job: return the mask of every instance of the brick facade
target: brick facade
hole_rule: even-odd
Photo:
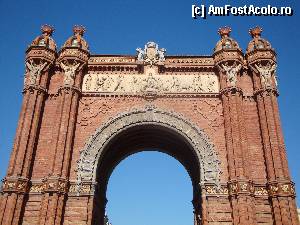
[[[231,29],[226,27],[220,29],[221,40],[217,43],[212,56],[165,56],[165,50],[150,42],[134,56],[114,55],[90,55],[86,41],[83,39],[84,27],[74,26],[74,35],[69,38],[61,50],[57,52],[55,43],[51,37],[53,30],[51,26],[42,26],[43,34],[35,39],[26,52],[26,63],[27,67],[23,95],[23,101],[15,140],[7,174],[0,197],[0,224],[6,225],[17,224],[103,224],[106,199],[105,194],[107,181],[111,172],[118,162],[128,155],[150,147],[157,147],[178,159],[186,168],[193,180],[194,196],[195,224],[254,224],[299,225],[295,197],[294,185],[290,178],[280,122],[277,99],[278,91],[275,71],[276,55],[269,42],[260,37],[261,29],[257,27],[250,30],[253,39],[249,43],[246,53],[242,52],[236,41],[229,36]],[[88,155],[95,151],[95,160],[86,162]],[[193,151],[193,146],[199,146],[199,152]],[[202,140],[193,140],[186,137],[196,137]],[[116,151],[120,145],[123,153]],[[182,146],[182,152],[175,146]],[[113,130],[120,125],[120,130]],[[100,138],[107,138],[102,143]],[[192,152],[199,154],[198,158]]]

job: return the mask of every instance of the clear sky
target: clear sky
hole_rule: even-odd
[[[59,48],[72,33],[71,29],[74,24],[82,24],[87,28],[86,39],[89,43],[91,52],[96,54],[135,54],[136,47],[143,47],[147,41],[152,40],[167,49],[167,54],[187,54],[200,55],[211,54],[216,43],[219,39],[217,31],[220,26],[228,25],[232,27],[232,35],[244,50],[250,39],[248,29],[259,24],[264,29],[263,36],[268,39],[276,50],[278,55],[278,70],[280,94],[279,100],[281,116],[290,169],[293,179],[296,183],[297,190],[300,194],[300,157],[298,144],[300,123],[300,101],[299,86],[300,80],[299,59],[300,19],[299,15],[300,5],[298,0],[238,0],[234,1],[216,0],[205,0],[205,4],[214,4],[220,6],[226,4],[239,5],[250,4],[263,5],[270,4],[278,6],[292,6],[295,14],[291,17],[233,17],[209,17],[205,20],[199,19],[195,20],[191,18],[191,5],[204,3],[196,0],[154,0],[150,1],[136,0],[92,1],[46,0],[34,1],[0,0],[0,28],[0,58],[1,78],[0,101],[1,105],[0,114],[0,178],[5,176],[21,106],[24,69],[24,52],[27,46],[40,32],[40,26],[45,23],[53,25],[56,29],[53,36]],[[108,213],[114,225],[147,225],[156,224],[191,225],[193,221],[191,204],[192,192],[191,182],[185,170],[177,161],[170,157],[159,153],[142,153],[132,156],[121,163],[114,172],[109,183],[108,196]],[[298,197],[298,206],[300,202]]]

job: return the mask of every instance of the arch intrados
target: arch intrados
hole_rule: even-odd
[[[174,158],[182,164],[188,173],[193,184],[199,184],[200,178],[200,164],[197,155],[190,142],[181,134],[177,130],[158,123],[149,123],[147,124],[135,124],[130,126],[125,130],[117,134],[108,141],[107,145],[103,148],[103,152],[99,159],[96,177],[97,184],[98,183],[105,186],[103,191],[105,191],[109,178],[117,165],[123,160],[133,154],[144,151],[156,151],[164,153]]]

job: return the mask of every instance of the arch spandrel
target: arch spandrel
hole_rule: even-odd
[[[220,167],[220,162],[217,156],[214,145],[210,141],[205,133],[182,116],[174,112],[159,109],[153,106],[147,106],[144,108],[131,110],[120,114],[110,119],[104,124],[96,130],[96,131],[89,139],[80,154],[80,158],[77,165],[77,175],[78,185],[85,182],[97,183],[97,168],[102,159],[106,147],[115,136],[135,126],[142,125],[147,125],[151,124],[161,126],[174,131],[187,141],[196,155],[200,170],[200,184],[210,183],[211,184],[220,185],[220,176],[221,172]]]

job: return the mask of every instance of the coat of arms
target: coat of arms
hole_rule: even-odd
[[[152,65],[157,63],[161,63],[165,61],[165,57],[166,49],[163,48],[159,49],[157,44],[154,42],[149,42],[145,45],[144,50],[140,48],[135,49],[137,50],[137,60],[140,62],[144,62],[144,63]]]

